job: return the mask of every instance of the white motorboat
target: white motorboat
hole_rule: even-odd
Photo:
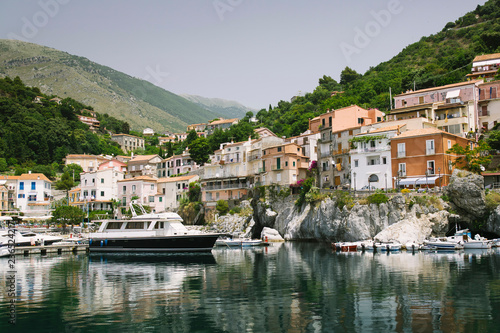
[[[478,234],[476,234],[473,240],[469,238],[465,241],[464,242],[463,247],[464,245],[464,249],[488,249],[492,247],[492,241],[482,237]]]
[[[131,219],[113,220],[102,220],[98,231],[89,234],[89,250],[92,252],[206,252],[211,251],[216,241],[220,234],[210,233],[203,233],[188,230],[182,223],[182,219],[178,214],[170,212],[155,214],[146,213],[143,207],[134,202],[129,205],[133,215]],[[143,214],[137,215],[134,206],[138,206]]]
[[[379,250],[383,252],[388,251],[392,252],[399,251],[401,250],[402,244],[398,243],[380,243],[378,247],[377,245],[377,250]]]
[[[262,240],[257,239],[241,238],[236,238],[220,237],[216,242],[216,246],[235,247],[245,247],[260,246],[263,244]]]

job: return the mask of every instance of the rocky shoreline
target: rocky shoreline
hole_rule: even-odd
[[[295,204],[296,197],[291,195],[287,196],[270,195],[270,191],[254,191],[251,199],[243,202],[240,206],[245,213],[221,216],[208,226],[210,230],[241,235],[245,237],[261,238],[263,229],[265,235],[272,235],[272,228],[285,240],[310,240],[331,242],[352,241],[371,239],[383,242],[395,241],[401,243],[415,242],[419,243],[432,236],[441,236],[454,231],[456,225],[473,230],[476,233],[484,233],[500,236],[500,205],[492,210],[487,208],[483,177],[467,171],[455,170],[449,185],[440,193],[425,194],[409,193],[398,193],[389,197],[388,202],[376,204],[368,204],[361,199],[356,198],[351,205],[342,205],[334,195],[317,202],[307,202],[298,208]]]

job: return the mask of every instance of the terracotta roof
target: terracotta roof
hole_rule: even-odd
[[[69,191],[70,192],[77,192],[81,191],[81,188],[76,188]]]
[[[71,158],[82,158],[95,159],[99,159],[106,160],[108,159],[102,156],[95,155],[79,154],[70,154],[66,156],[66,159]]]
[[[500,61],[500,53],[496,53],[494,54],[480,55],[475,57],[473,61],[473,62],[486,61],[486,60],[499,59]]]
[[[394,96],[395,97],[403,96],[421,93],[436,90],[452,88],[476,83],[480,83],[484,81],[482,80],[473,80],[469,81],[457,83],[437,87],[429,88],[413,91],[412,91]]]
[[[156,182],[157,180],[157,179],[147,176],[137,176],[137,177],[122,179],[124,180],[118,180],[117,182],[137,181],[141,180],[144,181]]]
[[[148,161],[156,157],[160,157],[157,155],[136,155],[130,162]]]
[[[119,136],[125,136],[137,138],[143,139],[145,138],[135,136],[133,135],[121,133],[119,134],[112,134],[112,137]]]
[[[209,124],[210,125],[215,125],[228,123],[232,123],[238,120],[238,118],[235,118],[231,119],[226,119],[214,121]]]
[[[461,137],[454,134],[449,133],[435,128],[422,128],[420,129],[412,130],[404,132],[401,134],[393,138],[392,140],[397,139],[409,137],[422,136],[436,134],[444,134],[456,137],[467,140],[467,139]]]
[[[23,180],[43,180],[48,182],[52,182],[43,174],[41,173],[33,173],[29,174],[23,174],[16,179]]]
[[[189,180],[197,176],[193,175],[190,175],[188,176],[171,177],[167,177],[158,179],[158,183],[167,183],[171,182],[184,181]]]
[[[364,134],[368,134],[380,132],[383,132],[397,130],[403,126],[405,125],[394,125],[392,126],[384,127],[376,129]]]

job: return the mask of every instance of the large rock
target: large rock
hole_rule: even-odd
[[[493,233],[499,236],[500,236],[500,206],[497,206],[496,208],[491,214],[488,218],[487,222],[485,226],[486,231],[489,232]]]
[[[487,212],[485,203],[484,180],[482,176],[467,171],[455,169],[450,180],[450,184],[444,189],[444,193],[449,197],[451,207],[458,212],[463,222],[471,223],[476,220],[484,217]]]
[[[269,242],[283,242],[284,240],[277,230],[271,228],[265,227],[264,227],[261,234],[261,239],[265,240]]]

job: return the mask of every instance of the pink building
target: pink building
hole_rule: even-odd
[[[127,171],[127,164],[115,159],[99,164],[98,169],[99,170],[113,169],[117,171],[120,171],[126,173]]]

